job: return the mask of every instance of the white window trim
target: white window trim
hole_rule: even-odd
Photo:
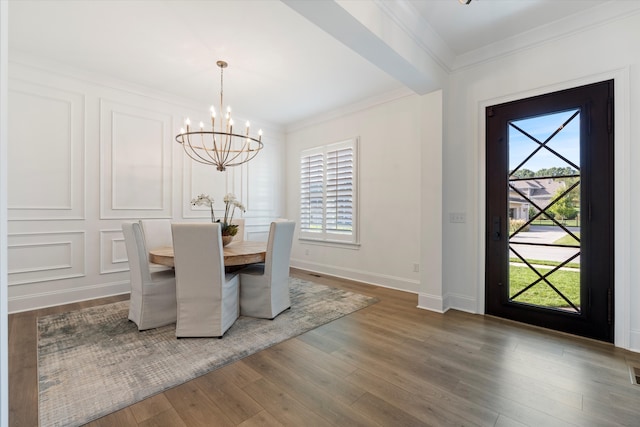
[[[359,247],[359,205],[358,201],[359,171],[359,149],[359,138],[353,138],[351,139],[342,141],[301,151],[299,158],[302,160],[303,158],[319,154],[323,155],[323,183],[322,198],[326,199],[326,180],[327,176],[326,171],[327,153],[341,149],[348,148],[352,149],[353,153],[352,194],[352,232],[349,234],[338,234],[324,229],[324,223],[322,231],[316,232],[312,232],[304,231],[301,227],[298,235],[298,239],[306,242],[334,246],[344,246]],[[323,210],[323,224],[326,219],[326,210]],[[300,195],[300,204],[302,204],[302,195]],[[326,209],[326,204],[323,202],[323,209]],[[302,169],[298,171],[302,176]],[[300,220],[302,213],[300,210]],[[299,185],[302,186],[302,180]]]

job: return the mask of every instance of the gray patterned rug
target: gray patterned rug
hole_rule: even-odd
[[[127,406],[302,333],[375,303],[377,299],[290,277],[292,307],[272,321],[241,316],[227,332],[223,339],[175,339],[175,324],[139,333],[134,323],[127,320],[128,301],[121,302],[60,314],[38,318],[39,421],[41,426],[65,426],[80,425]]]

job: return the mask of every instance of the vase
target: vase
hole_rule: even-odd
[[[234,236],[228,235],[222,235],[222,241],[223,247],[227,245],[232,241]]]

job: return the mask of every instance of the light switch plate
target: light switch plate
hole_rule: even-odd
[[[452,223],[465,223],[466,221],[466,214],[463,212],[450,212],[449,215],[449,222]]]

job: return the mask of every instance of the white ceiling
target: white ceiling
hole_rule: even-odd
[[[606,3],[601,0],[518,0],[514,1],[494,0],[472,0],[471,4],[464,6],[457,1],[443,0],[408,0],[421,16],[440,36],[456,55],[460,55],[534,29],[562,19],[572,15],[581,13],[591,8]]]
[[[324,0],[313,2],[301,0],[9,0],[9,60],[28,62],[35,58],[149,88],[206,104],[218,105],[220,76],[215,62],[220,58],[230,63],[224,74],[225,103],[233,105],[237,116],[284,126],[351,104],[405,92],[415,88],[403,81],[402,72],[385,72],[380,65],[385,58],[377,49],[367,49],[367,43],[381,41],[369,31],[355,50],[332,36],[339,25],[343,35],[363,30],[347,20],[324,21],[323,29],[313,23],[320,9],[332,14],[339,7],[359,11],[381,11],[394,22],[447,72],[473,60],[473,55],[491,48],[494,55],[501,53],[500,43],[526,35],[529,43],[558,34],[549,27],[555,22],[566,31],[575,29],[577,17],[585,25],[611,17],[605,10],[623,11],[639,7],[640,2],[633,0],[473,0],[468,6],[452,0]],[[303,10],[311,3],[315,8],[311,13]]]

